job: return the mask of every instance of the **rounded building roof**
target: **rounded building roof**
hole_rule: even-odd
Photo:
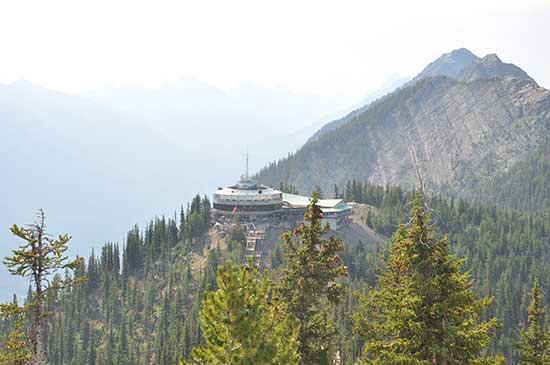
[[[213,195],[213,202],[220,204],[234,204],[238,205],[257,204],[282,204],[283,198],[282,192],[264,185],[259,185],[251,179],[246,178],[242,178],[236,185],[227,187],[220,187]]]
[[[221,187],[215,192],[215,196],[217,194],[225,196],[246,195],[246,196],[265,195],[281,195],[282,200],[282,192],[269,187],[264,185],[256,186],[252,189],[248,188],[242,188],[237,185],[235,186],[225,187]]]

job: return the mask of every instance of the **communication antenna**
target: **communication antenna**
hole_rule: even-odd
[[[249,161],[248,146],[246,146],[246,165],[245,178],[248,179],[249,177]]]

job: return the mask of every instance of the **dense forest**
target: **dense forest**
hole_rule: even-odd
[[[538,149],[533,152],[525,159],[517,163],[505,173],[501,174],[493,179],[490,183],[482,185],[478,194],[473,196],[478,200],[486,202],[492,201],[502,207],[518,209],[528,211],[547,211],[550,203],[550,141],[546,140]]]
[[[482,295],[495,297],[494,303],[487,312],[502,321],[502,330],[498,331],[496,340],[492,347],[505,355],[510,359],[517,359],[518,355],[512,343],[517,340],[521,329],[527,321],[527,308],[529,304],[529,292],[534,279],[539,278],[542,287],[547,291],[550,286],[550,259],[546,253],[550,250],[550,218],[548,214],[525,212],[509,209],[500,209],[495,206],[469,202],[462,199],[445,199],[440,196],[430,199],[429,204],[433,217],[432,221],[437,231],[448,235],[452,250],[461,257],[466,259],[465,265],[472,273],[476,290]],[[383,187],[351,180],[345,190],[346,199],[367,203],[371,209],[365,219],[368,225],[378,232],[390,237],[395,231],[399,223],[404,222],[413,194],[396,187]]]
[[[45,359],[52,364],[177,364],[181,361],[204,364],[328,364],[383,363],[424,364],[501,363],[503,355],[512,365],[531,350],[527,340],[522,347],[515,344],[531,332],[521,333],[535,322],[545,329],[548,322],[543,309],[549,303],[542,294],[550,289],[549,229],[550,218],[547,214],[524,212],[456,199],[420,197],[396,187],[384,187],[350,180],[346,186],[323,195],[336,195],[368,207],[361,219],[383,238],[375,247],[359,244],[352,247],[334,238],[319,223],[320,213],[313,203],[304,223],[285,234],[267,259],[270,269],[230,264],[242,262],[246,238],[242,229],[237,223],[221,244],[209,247],[212,222],[209,198],[199,196],[172,217],[156,217],[143,229],[132,227],[122,245],[107,243],[98,251],[52,278],[50,291],[44,305],[43,342]],[[13,335],[19,327],[23,334],[32,333],[33,314],[4,316],[0,329],[4,339],[1,351],[9,355],[16,343],[22,348],[30,342]],[[448,342],[428,340],[434,336],[466,344],[463,350],[450,350]],[[27,298],[14,298],[11,307],[33,302],[35,294],[30,286]],[[437,312],[448,306],[452,308],[453,321]],[[540,350],[547,356],[548,338],[538,334],[547,345]],[[536,280],[540,285],[537,293],[530,293]],[[461,327],[453,332],[451,324],[457,322]],[[223,322],[228,334],[218,332]],[[223,313],[234,313],[230,322]],[[429,280],[436,272],[447,273]],[[421,344],[438,342],[429,348]],[[274,336],[259,336],[273,331]]]

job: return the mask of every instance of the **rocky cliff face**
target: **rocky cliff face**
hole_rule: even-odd
[[[491,54],[465,67],[457,76],[458,79],[466,81],[470,81],[478,79],[482,79],[508,76],[520,79],[527,79],[532,80],[528,74],[520,68],[512,64],[503,63],[496,54]]]
[[[376,102],[363,112],[353,116],[348,123],[303,146],[297,153],[262,170],[258,177],[262,182],[275,185],[282,181],[291,183],[304,193],[311,191],[318,183],[325,192],[332,192],[332,183],[341,185],[353,178],[384,184],[415,186],[419,174],[432,186],[445,186],[448,190],[466,195],[475,191],[481,183],[509,169],[536,149],[550,133],[550,91],[540,87],[519,68],[504,64],[491,55],[464,66],[456,78],[441,76],[423,78]]]

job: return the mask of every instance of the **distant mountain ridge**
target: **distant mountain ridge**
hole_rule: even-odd
[[[121,239],[129,226],[155,215],[172,214],[167,208],[189,200],[197,193],[208,193],[221,184],[231,184],[244,169],[247,140],[253,168],[302,145],[313,132],[313,128],[294,135],[287,126],[304,127],[325,113],[340,108],[326,97],[292,93],[283,89],[264,89],[242,87],[228,93],[195,80],[186,79],[168,85],[160,90],[133,88],[118,88],[82,95],[71,95],[45,88],[24,80],[0,86],[0,168],[2,175],[0,182],[0,242],[9,244],[0,244],[0,257],[6,256],[17,241],[8,230],[11,225],[33,222],[36,209],[44,208],[51,233],[69,233],[74,237],[72,247],[81,252],[112,239]],[[25,289],[4,268],[0,268],[0,301],[9,298],[14,291],[23,293]]]
[[[326,194],[332,194],[332,184],[343,184],[350,179],[370,180],[375,183],[410,187],[416,184],[418,173],[430,184],[461,195],[476,194],[480,184],[484,184],[494,176],[506,172],[515,164],[534,152],[550,134],[550,91],[541,87],[517,66],[503,63],[493,54],[480,59],[462,48],[444,55],[429,65],[411,82],[376,102],[371,107],[349,116],[348,122],[325,134],[317,140],[308,142],[295,154],[269,165],[258,173],[258,180],[268,184],[278,184],[282,181],[292,184],[303,193],[308,193],[318,184]],[[438,70],[446,75],[434,75]]]

